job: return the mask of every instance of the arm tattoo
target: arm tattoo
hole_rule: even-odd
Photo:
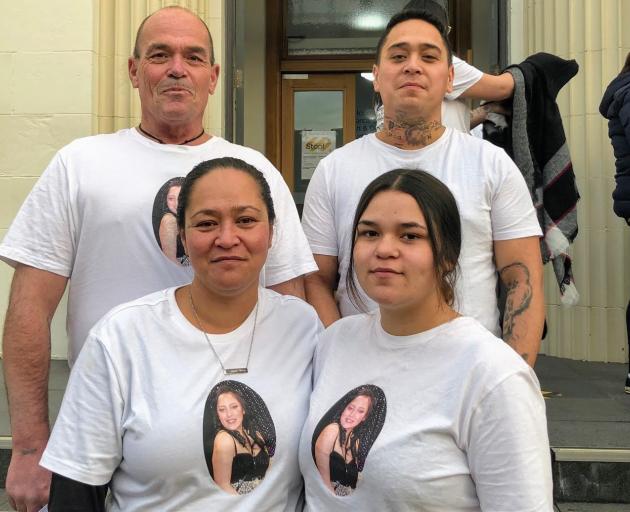
[[[517,318],[525,312],[529,308],[532,298],[532,287],[530,281],[530,274],[527,266],[520,262],[514,262],[502,268],[499,272],[502,280],[506,287],[507,293],[503,325],[503,336],[505,341],[509,343],[513,340],[520,338],[514,329]],[[529,354],[521,354],[527,362]]]

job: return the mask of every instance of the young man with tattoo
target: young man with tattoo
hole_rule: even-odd
[[[392,17],[378,44],[376,62],[373,69],[375,91],[381,95],[385,111],[385,124],[379,132],[367,135],[336,150],[319,163],[306,194],[303,217],[303,225],[320,271],[307,277],[305,281],[307,300],[316,308],[326,327],[340,317],[359,313],[349,298],[345,285],[350,253],[352,216],[364,187],[378,176],[394,168],[415,168],[428,171],[449,186],[458,203],[462,222],[462,250],[459,262],[460,271],[456,306],[461,313],[474,317],[495,334],[500,335],[533,367],[538,352],[544,321],[544,302],[539,239],[541,232],[530,196],[520,172],[504,151],[485,141],[443,126],[441,122],[441,102],[452,87],[453,75],[452,56],[443,24],[429,14],[416,11],[405,11]],[[502,330],[499,324],[496,290],[497,272],[508,290]],[[364,296],[365,303],[370,307],[375,306]],[[339,283],[335,298],[335,285]]]

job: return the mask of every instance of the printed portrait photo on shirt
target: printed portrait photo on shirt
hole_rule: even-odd
[[[325,485],[337,496],[347,496],[352,494],[356,488],[371,448],[382,428],[386,417],[386,399],[383,390],[377,386],[366,384],[353,389],[336,402],[322,418],[315,428],[312,440],[312,451],[313,459]]]
[[[152,224],[155,237],[158,245],[167,258],[177,264],[184,265],[188,265],[188,259],[179,235],[179,231],[177,227],[177,208],[179,195],[184,178],[182,177],[175,177],[170,179],[161,186],[157,193],[153,204],[152,215]]]
[[[211,477],[220,488],[231,494],[247,494],[256,488],[264,478],[271,465],[276,445],[276,434],[274,424],[268,409],[263,400],[254,390],[241,382],[226,380],[213,387],[206,401],[203,422],[203,445],[206,462]]]

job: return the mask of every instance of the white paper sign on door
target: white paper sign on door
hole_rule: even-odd
[[[332,152],[336,147],[336,132],[333,130],[319,131],[302,130],[301,159],[301,180],[310,180],[320,160]]]

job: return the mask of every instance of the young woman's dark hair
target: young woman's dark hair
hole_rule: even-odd
[[[626,59],[623,67],[620,72],[620,74],[630,72],[630,52],[629,52],[626,57]]]
[[[383,47],[387,37],[394,27],[403,22],[410,20],[422,20],[434,26],[440,34],[447,53],[449,67],[452,63],[452,49],[447,36],[447,31],[448,27],[444,25],[442,20],[430,12],[408,8],[394,15],[389,21],[377,44],[376,51],[376,64],[379,64]]]
[[[437,284],[440,294],[447,305],[452,306],[455,298],[455,284],[457,272],[457,264],[461,248],[461,226],[459,213],[455,199],[446,185],[425,171],[405,169],[396,169],[379,176],[366,187],[358,203],[354,218],[352,230],[351,255],[353,255],[358,224],[361,217],[374,197],[379,193],[385,191],[400,191],[413,197],[423,214],[426,222],[433,255]],[[345,283],[351,300],[358,309],[365,310],[365,305],[359,292],[355,278],[353,257],[351,257]]]
[[[273,225],[276,217],[272,198],[269,185],[264,176],[260,171],[250,164],[240,159],[231,157],[222,157],[201,162],[193,168],[183,181],[181,190],[179,196],[177,214],[177,223],[179,230],[184,229],[185,225],[185,213],[189,203],[191,193],[197,180],[207,174],[215,170],[220,169],[232,168],[245,173],[252,177],[259,187],[261,197],[266,206],[268,219],[269,223]]]

